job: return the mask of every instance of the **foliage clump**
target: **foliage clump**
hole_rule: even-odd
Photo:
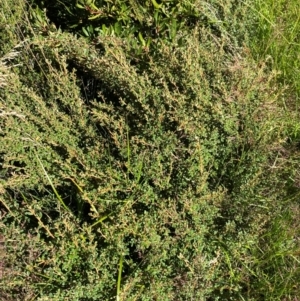
[[[273,151],[279,148],[284,137],[278,128],[282,121],[282,115],[276,103],[281,91],[274,84],[274,75],[248,58],[225,31],[219,37],[214,30],[197,23],[185,36],[175,36],[172,41],[162,41],[155,52],[132,56],[132,46],[126,43],[126,39],[116,36],[100,36],[92,43],[84,38],[53,28],[45,34],[39,34],[28,24],[29,38],[18,48],[19,52],[2,62],[0,127],[2,142],[0,146],[1,162],[0,186],[3,233],[6,243],[6,273],[1,288],[6,297],[10,295],[15,299],[62,300],[110,300],[116,296],[118,300],[234,300],[242,298],[257,300],[264,294],[264,300],[272,300],[271,290],[279,284],[278,279],[264,283],[263,289],[257,290],[257,282],[263,274],[263,264],[255,261],[262,245],[272,244],[271,236],[265,235],[265,228],[280,209],[279,197],[285,196],[284,186],[275,173],[267,169],[273,157]]]

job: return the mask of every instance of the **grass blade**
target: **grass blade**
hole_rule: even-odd
[[[123,266],[123,255],[120,256],[119,265],[118,271],[117,288],[117,295],[116,300],[119,301],[120,301],[120,297],[121,285],[122,272]]]
[[[38,160],[45,175],[51,186],[51,187],[57,198],[63,207],[69,212],[71,212],[71,211],[66,205],[61,197],[54,186],[49,176],[42,163],[37,154],[36,153],[37,160]]]

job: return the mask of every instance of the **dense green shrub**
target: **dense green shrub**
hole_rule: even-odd
[[[23,17],[24,15],[24,11],[26,7],[26,3],[24,1],[20,1],[17,6],[11,3],[6,1],[1,1],[0,6],[0,56],[2,57],[14,47],[20,43],[20,37],[22,26],[25,22]]]
[[[29,39],[20,46],[18,54],[8,52],[1,65],[1,108],[0,115],[1,143],[0,195],[3,215],[1,229],[6,248],[5,263],[6,272],[1,283],[3,298],[18,300],[111,300],[117,296],[117,300],[251,300],[272,300],[274,287],[279,281],[264,282],[258,290],[260,277],[281,268],[280,262],[269,270],[264,266],[266,260],[255,261],[262,247],[273,245],[273,241],[265,232],[265,225],[273,225],[273,219],[284,205],[278,199],[285,195],[284,184],[277,176],[276,170],[270,172],[267,168],[284,139],[281,129],[282,115],[276,104],[279,92],[274,84],[274,75],[245,56],[225,30],[219,37],[213,29],[203,27],[200,21],[187,34],[174,37],[173,41],[162,41],[154,53],[146,53],[142,63],[132,59],[132,46],[121,37],[101,36],[92,44],[84,38],[52,28],[45,33],[37,34],[33,23],[28,24]],[[22,66],[12,66],[17,62],[25,62]],[[292,284],[287,293],[293,293]],[[289,241],[293,245],[292,234]]]
[[[159,48],[161,42],[167,43],[177,39],[177,47],[183,44],[183,37],[198,25],[212,32],[219,38],[230,35],[232,40],[238,43],[244,40],[246,32],[241,24],[246,22],[245,13],[248,7],[233,0],[215,1],[201,1],[197,0],[185,1],[172,0],[159,3],[155,0],[142,1],[136,0],[119,0],[115,1],[99,0],[82,0],[74,1],[70,0],[54,1],[30,0],[34,8],[30,14],[31,20],[35,25],[35,29],[44,33],[50,30],[47,19],[58,28],[79,35],[85,36],[91,41],[97,41],[97,37],[112,36],[123,38],[130,47],[132,55],[154,52]]]

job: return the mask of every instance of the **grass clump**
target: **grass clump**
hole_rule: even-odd
[[[299,83],[300,73],[299,64],[300,42],[299,33],[300,27],[299,6],[297,1],[276,1],[272,0],[264,1],[257,0],[250,9],[255,11],[257,19],[251,40],[250,46],[257,61],[268,59],[272,68],[281,71],[279,78],[284,85],[289,85],[290,87],[286,94],[285,101],[289,107],[293,105],[295,94],[296,96],[296,103],[298,108],[299,102],[300,88]]]
[[[28,39],[22,41],[18,54],[1,65],[1,114],[0,123],[2,144],[0,144],[1,164],[0,191],[1,195],[2,229],[5,245],[2,262],[6,271],[1,281],[2,299],[69,300],[283,300],[297,296],[296,280],[299,272],[297,236],[299,229],[287,231],[296,221],[289,211],[282,215],[283,206],[297,208],[295,199],[288,198],[283,147],[286,140],[286,117],[279,104],[283,88],[276,85],[277,73],[269,71],[267,63],[258,64],[238,45],[237,40],[224,26],[221,34],[197,21],[193,29],[188,28],[184,35],[174,37],[173,41],[161,41],[155,52],[132,55],[132,49],[121,36],[100,36],[92,43],[87,39],[52,27],[48,32],[38,34],[32,23],[27,24]],[[223,2],[225,17],[230,15],[229,2]],[[211,5],[211,13],[218,17],[218,11]],[[29,18],[33,13],[30,9],[23,14]]]
[[[286,141],[281,148],[276,150],[277,154],[273,160],[272,169],[276,169],[287,189],[287,196],[283,198],[273,220],[268,224],[266,233],[262,237],[254,253],[256,263],[253,272],[258,276],[256,283],[258,294],[257,298],[265,298],[269,300],[292,300],[300,295],[297,283],[299,276],[299,226],[295,221],[299,219],[299,210],[297,201],[299,197],[299,119],[299,52],[300,48],[299,33],[299,10],[297,1],[257,1],[248,8],[255,13],[255,21],[252,28],[252,35],[248,42],[251,50],[251,54],[257,62],[266,61],[269,69],[279,71],[276,82],[278,86],[285,88],[278,100],[278,105],[282,107],[284,124],[282,128],[286,136]],[[263,293],[267,285],[270,289],[267,294]]]

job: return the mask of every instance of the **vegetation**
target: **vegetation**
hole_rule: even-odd
[[[234,0],[210,1],[148,1],[128,0],[118,1],[62,0],[53,2],[41,1],[5,0],[0,3],[0,133],[1,137],[0,152],[0,294],[1,300],[208,300],[296,300],[300,295],[298,281],[300,277],[299,202],[299,88],[299,20],[296,1],[247,1],[237,4]]]
[[[264,60],[268,60],[271,67],[276,70],[280,71],[279,81],[283,84],[288,84],[291,91],[291,93],[287,92],[285,97],[283,99],[289,107],[296,104],[298,109],[299,101],[299,93],[300,89],[299,82],[300,71],[299,70],[299,34],[300,24],[299,9],[297,3],[293,1],[279,1],[270,0],[266,1],[257,1],[255,6],[252,8],[257,14],[257,18],[255,35],[255,39],[251,41],[251,46],[253,55],[257,61]],[[297,101],[295,103],[295,97]]]

